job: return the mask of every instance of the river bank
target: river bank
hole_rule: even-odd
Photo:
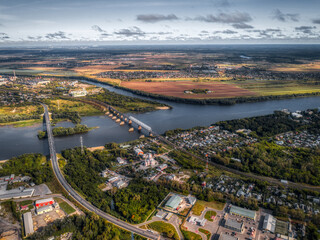
[[[172,106],[172,109],[164,111],[155,111],[144,113],[135,113],[130,115],[138,119],[151,127],[156,132],[160,134],[164,133],[165,131],[179,128],[186,129],[198,126],[208,126],[216,122],[220,121],[265,115],[272,113],[276,110],[280,110],[285,108],[292,111],[316,108],[320,107],[320,97],[307,97],[303,98],[299,98],[278,100],[230,105],[203,105],[178,103],[161,100],[159,102]],[[140,134],[136,131],[132,133],[128,132],[129,128],[127,125],[121,126],[117,123],[105,115],[99,116],[82,117],[81,123],[85,124],[89,127],[99,126],[99,129],[95,129],[85,134],[69,136],[55,139],[56,147],[58,152],[71,147],[80,146],[80,136],[83,136],[83,142],[86,147],[102,146],[110,142],[115,142],[119,143],[134,140],[139,138]],[[0,159],[7,159],[15,155],[31,152],[39,152],[44,154],[48,154],[48,145],[46,140],[38,140],[36,131],[44,129],[43,125],[38,124],[37,126],[18,128],[4,126],[0,128]],[[146,99],[148,98],[104,84],[98,83],[94,85],[105,88],[110,91],[127,96]],[[70,122],[60,122],[55,126],[71,127],[74,125]]]

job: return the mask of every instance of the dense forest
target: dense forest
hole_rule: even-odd
[[[63,127],[57,127],[52,129],[53,136],[57,137],[62,136],[74,135],[75,134],[85,133],[91,130],[92,129],[86,126],[88,125],[84,125],[78,124],[74,127],[67,127],[69,128]],[[38,138],[41,139],[47,137],[47,132],[45,131],[38,131]]]
[[[50,164],[42,154],[23,154],[23,155],[16,157],[11,158],[8,162],[4,163],[0,169],[0,176],[3,176],[12,174],[18,175],[20,174],[32,177],[33,183],[40,184],[46,182],[51,181],[53,177],[53,174],[51,169]]]
[[[301,113],[307,121],[297,121],[292,118],[290,114],[287,114],[280,111],[276,111],[272,114],[262,116],[247,118],[231,120],[227,121],[222,121],[215,124],[218,125],[229,131],[235,131],[239,129],[249,129],[253,131],[252,135],[259,137],[270,137],[280,133],[291,131],[307,130],[312,133],[316,134],[320,134],[320,118],[318,109],[309,110],[315,114],[310,115],[307,113],[308,111]]]
[[[117,154],[123,154],[123,150],[119,150],[117,144],[108,144],[109,149],[107,150],[91,152],[87,150],[82,154],[80,148],[69,149],[62,152],[63,157],[67,160],[67,163],[63,170],[66,176],[67,181],[78,191],[97,207],[118,217],[129,222],[138,223],[147,218],[147,217],[162,200],[167,193],[166,188],[158,186],[154,183],[147,182],[137,178],[131,181],[128,187],[120,190],[115,188],[108,192],[102,192],[98,186],[106,180],[100,176],[100,172],[111,166]]]
[[[32,240],[45,240],[52,236],[57,237],[65,233],[69,232],[73,232],[72,239],[81,240],[131,240],[132,238],[131,233],[120,228],[95,215],[83,216],[74,215],[66,218],[57,220],[45,227],[40,231],[38,231],[32,235],[26,238]],[[138,240],[142,240],[146,238],[137,235],[134,235],[134,239]]]
[[[249,129],[253,131],[259,137],[269,137],[281,133],[294,130],[302,126],[302,124],[291,119],[289,115],[281,112],[276,112],[273,114],[249,118],[238,119],[234,120],[217,122],[217,124],[227,130],[234,132],[239,129]]]
[[[279,146],[271,142],[263,141],[253,145],[234,149],[223,153],[219,153],[211,158],[212,160],[218,163],[241,170],[241,171],[257,173],[261,175],[290,180],[294,182],[301,182],[316,185],[320,185],[320,149],[294,148]],[[237,158],[241,160],[241,162],[234,161],[230,158]]]

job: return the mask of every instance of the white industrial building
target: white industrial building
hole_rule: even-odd
[[[23,214],[23,219],[24,225],[25,235],[27,236],[33,233],[34,231],[33,226],[33,222],[31,212],[28,212]]]
[[[39,215],[45,213],[50,212],[54,209],[53,208],[50,204],[50,206],[46,206],[39,208],[36,209],[36,211],[37,215]]]
[[[24,189],[23,187],[19,187],[19,188],[8,190],[4,190],[0,191],[0,200],[5,200],[17,198],[21,198],[32,197],[33,194],[35,190],[32,188]]]
[[[276,218],[270,214],[267,214],[264,219],[263,225],[263,229],[271,232],[272,233],[276,232],[275,231],[276,222]]]
[[[201,219],[197,217],[193,216],[191,216],[188,218],[188,222],[195,224],[197,224],[201,226],[204,226],[207,221],[205,218]]]

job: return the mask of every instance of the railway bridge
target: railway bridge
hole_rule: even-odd
[[[126,124],[130,126],[129,130],[130,132],[134,131],[134,127],[135,128],[139,131],[147,131],[149,136],[151,136],[154,134],[152,128],[146,124],[132,116],[129,116],[117,110],[113,107],[103,102],[93,99],[81,99],[81,101],[87,103],[92,104],[102,109],[105,113],[107,115],[113,120],[121,125],[125,125]]]

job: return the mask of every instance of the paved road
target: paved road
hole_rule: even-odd
[[[58,164],[58,160],[56,156],[56,152],[54,142],[49,115],[47,105],[43,104],[42,105],[45,111],[45,117],[47,132],[49,146],[51,163],[52,161],[53,170],[58,180],[63,187],[69,194],[76,201],[85,208],[92,212],[96,213],[96,214],[110,222],[120,227],[129,231],[148,238],[153,239],[159,239],[160,237],[159,235],[136,227],[128,223],[114,217],[102,211],[94,206],[79,195],[68,183],[64,177],[61,172]]]

